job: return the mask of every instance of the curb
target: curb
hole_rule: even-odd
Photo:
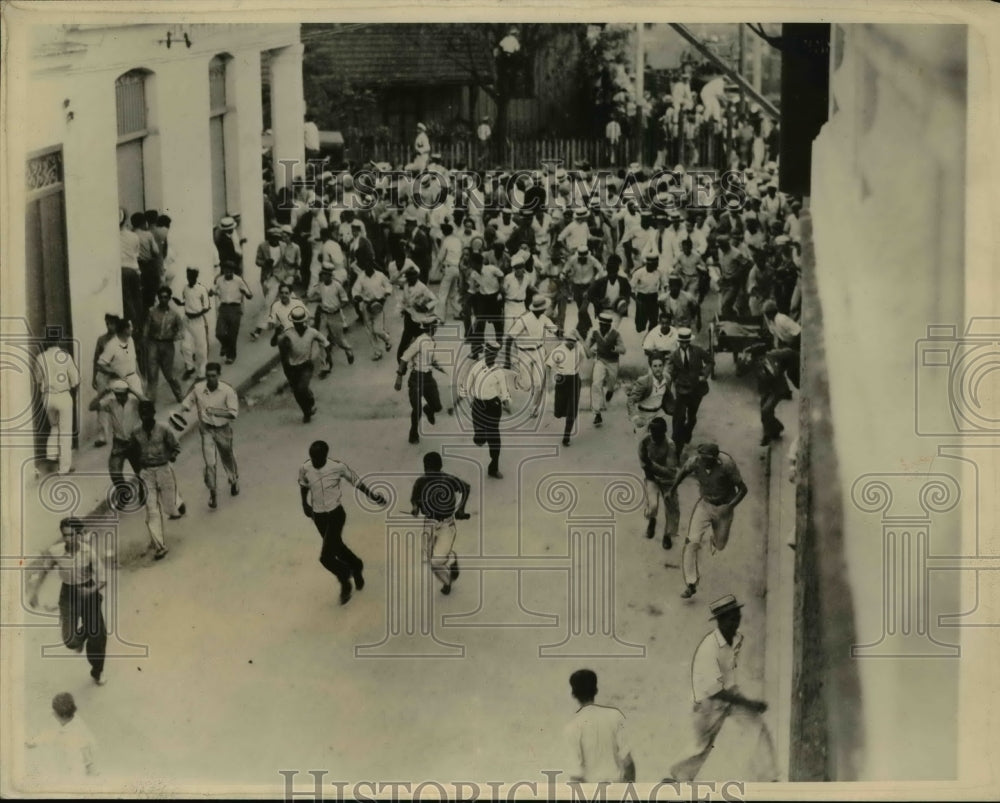
[[[233,387],[242,403],[247,392],[259,383],[263,377],[270,373],[279,366],[281,361],[280,355],[276,349],[274,354],[269,357],[246,378]],[[106,498],[87,514],[83,518],[98,518],[117,515],[115,511],[112,511]],[[177,439],[180,443],[193,432],[198,430],[196,418],[188,424],[182,431],[176,434]],[[353,326],[359,321],[352,307],[348,313],[345,309],[345,316],[349,326]],[[176,402],[172,407],[177,407]]]

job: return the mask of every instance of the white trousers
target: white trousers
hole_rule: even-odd
[[[187,369],[195,368],[197,377],[203,377],[205,373],[205,366],[208,360],[209,340],[208,322],[206,316],[204,315],[197,318],[185,318],[186,324],[185,338],[182,340],[181,351]]]
[[[46,455],[49,460],[58,461],[58,472],[63,473],[68,472],[72,464],[73,404],[72,394],[68,391],[46,393],[45,407],[50,427],[50,431],[47,441]]]

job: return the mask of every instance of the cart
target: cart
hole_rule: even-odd
[[[718,353],[727,352],[732,353],[736,374],[744,374],[753,365],[753,352],[755,348],[762,345],[766,347],[770,342],[770,334],[761,321],[760,316],[735,319],[721,319],[718,315],[708,326],[708,349],[713,359],[710,377],[715,378],[715,361]]]

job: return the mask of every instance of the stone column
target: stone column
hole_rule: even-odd
[[[304,176],[304,114],[305,110],[302,71],[302,58],[304,47],[301,43],[297,43],[271,52],[270,73],[271,126],[273,137],[274,174],[276,186],[290,185],[293,178]]]

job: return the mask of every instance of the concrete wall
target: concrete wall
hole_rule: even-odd
[[[12,94],[8,118],[23,120],[22,136],[12,136],[8,163],[23,174],[25,160],[31,152],[54,145],[63,147],[67,237],[73,334],[81,345],[82,405],[90,402],[91,360],[95,340],[103,331],[103,314],[121,311],[120,266],[117,223],[116,77],[133,68],[144,68],[153,74],[147,97],[151,129],[147,142],[147,205],[171,215],[170,249],[178,258],[170,267],[182,282],[186,265],[199,266],[204,284],[210,284],[217,259],[213,245],[209,134],[209,61],[218,54],[228,54],[227,77],[226,161],[229,212],[241,212],[244,237],[248,237],[247,279],[255,289],[258,281],[252,251],[263,238],[261,155],[261,51],[278,49],[282,55],[273,78],[281,124],[275,126],[276,150],[287,158],[303,157],[301,53],[298,25],[206,25],[174,26],[169,50],[163,42],[168,25],[41,27],[31,30],[19,43],[29,69],[22,76],[11,75]],[[12,198],[11,264],[23,264],[24,244],[23,203]],[[23,278],[15,269],[6,278],[5,315],[23,305]],[[91,434],[94,416],[82,416],[85,438]],[[193,47],[185,47],[180,34],[187,31]]]
[[[817,465],[814,450],[812,523],[822,619],[811,626],[822,628],[826,683],[821,684],[830,716],[829,769],[832,780],[919,780],[955,778],[958,770],[959,694],[961,628],[938,617],[966,611],[959,571],[928,571],[934,556],[964,553],[959,498],[976,490],[963,485],[962,464],[939,456],[938,448],[950,438],[922,436],[919,421],[934,403],[948,420],[947,375],[929,379],[938,383],[928,399],[915,394],[928,369],[916,357],[929,324],[952,324],[964,331],[967,41],[964,26],[834,25],[831,73],[831,117],[813,144],[811,213],[822,339],[823,376],[807,377],[808,386],[821,391],[812,401],[812,427],[819,421],[832,441],[834,462]],[[832,486],[836,498],[822,499]],[[823,471],[832,481],[823,487]]]

